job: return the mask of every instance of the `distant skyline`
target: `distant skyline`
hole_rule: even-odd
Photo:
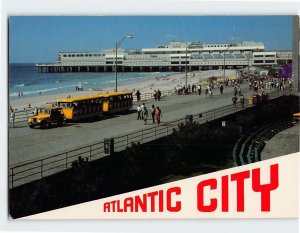
[[[57,58],[58,52],[69,52],[98,51],[109,48],[114,48],[116,42],[120,40],[124,35],[132,34],[135,38],[123,42],[121,47],[128,49],[137,49],[155,47],[158,45],[167,45],[170,41],[175,40],[199,41],[203,43],[228,43],[248,41],[264,42],[266,50],[292,50],[292,16],[38,16],[15,16],[9,18],[9,63],[33,63],[54,62]]]

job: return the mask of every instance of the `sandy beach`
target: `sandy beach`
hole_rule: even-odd
[[[118,86],[118,91],[127,91],[135,93],[138,89],[142,93],[154,93],[154,90],[158,90],[162,91],[167,90],[172,90],[179,85],[185,85],[186,81],[186,77],[185,73],[175,73],[168,75],[164,75],[158,78],[155,78],[144,81],[139,81],[132,84]],[[14,109],[20,110],[26,108],[30,105],[33,107],[37,106],[38,107],[43,105],[49,102],[54,102],[69,95],[72,97],[79,96],[110,92],[114,90],[114,86],[107,88],[95,87],[96,91],[91,90],[77,91],[65,93],[46,95],[40,95],[32,97],[24,97],[17,99],[9,100],[9,105]],[[196,71],[188,73],[187,78],[187,83],[191,85],[201,83],[204,88],[206,84],[209,77],[215,76],[221,79],[223,76],[223,70],[210,70],[206,71]],[[226,77],[232,77],[236,76],[236,70],[226,70]]]

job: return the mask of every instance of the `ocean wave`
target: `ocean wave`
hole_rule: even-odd
[[[13,86],[19,87],[23,87],[27,84],[18,84],[16,85]]]
[[[42,89],[40,90],[26,91],[23,92],[23,95],[26,95],[37,94],[41,92],[41,93],[53,91],[60,89],[68,88],[70,87],[74,87],[77,85],[72,85],[68,86],[63,86],[52,88]],[[17,93],[13,92],[8,95],[11,97],[19,96],[18,95],[18,91]]]
[[[115,80],[111,80],[113,81],[108,81],[102,82],[99,84],[111,83],[115,83]],[[118,81],[119,81],[119,80],[118,79]]]

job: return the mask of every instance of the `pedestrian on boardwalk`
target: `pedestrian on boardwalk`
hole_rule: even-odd
[[[241,89],[239,85],[237,91],[239,96],[241,96]]]
[[[221,96],[223,93],[223,88],[224,90],[222,83],[220,86],[220,90]]]
[[[143,118],[144,111],[145,103],[142,103],[141,107],[140,105],[141,109],[141,116],[143,120],[144,116]]]
[[[143,115],[144,125],[148,124],[147,123],[148,111],[146,107],[147,106],[144,106],[143,111]]]
[[[201,95],[201,87],[200,83],[197,87],[198,93],[198,95]]]
[[[160,90],[158,89],[157,94],[157,98],[159,102],[161,99],[162,94]]]
[[[151,110],[150,110],[152,118],[153,124],[155,123],[155,107],[156,106],[152,105]]]
[[[205,95],[207,99],[208,92],[208,88],[205,89]]]
[[[37,116],[38,114],[38,108],[36,106],[33,113],[34,116]]]
[[[21,93],[19,91],[18,95],[19,99],[21,97]]]
[[[9,121],[10,123],[10,127],[14,128],[15,117],[15,113],[14,110],[11,110],[10,115],[10,121]]]
[[[155,89],[154,92],[153,96],[156,102],[158,100],[157,93],[157,91]]]
[[[235,94],[232,98],[232,102],[235,107],[236,107],[237,100],[237,96]]]
[[[245,99],[243,95],[240,96],[240,101],[242,108],[244,108],[245,100]]]
[[[137,101],[140,101],[140,98],[141,94],[139,90],[137,90],[136,94],[135,94],[137,98]]]
[[[238,91],[236,85],[234,88],[234,96],[237,96]]]
[[[161,110],[159,107],[160,106],[157,106],[155,112],[156,119],[159,127],[160,124],[162,115]]]
[[[209,89],[209,98],[212,98],[213,93],[211,89]]]
[[[138,113],[137,120],[138,120],[142,119],[141,114],[142,110],[140,105],[138,105],[137,110],[137,115]]]

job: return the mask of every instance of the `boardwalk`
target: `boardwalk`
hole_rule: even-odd
[[[9,165],[12,166],[27,161],[73,149],[91,143],[97,142],[108,137],[114,137],[148,127],[152,126],[151,120],[148,118],[149,124],[144,126],[142,121],[137,121],[135,113],[124,115],[117,115],[113,117],[94,122],[69,124],[65,127],[42,130],[36,129],[30,129],[27,127],[9,129]],[[226,88],[224,93],[221,97],[216,89],[212,99],[206,99],[204,93],[200,96],[197,95],[175,96],[166,97],[163,101],[155,102],[152,100],[145,101],[146,105],[150,109],[152,103],[161,107],[163,116],[162,123],[183,117],[187,114],[194,114],[230,104],[232,95],[232,88]],[[249,96],[249,91],[247,90]]]

